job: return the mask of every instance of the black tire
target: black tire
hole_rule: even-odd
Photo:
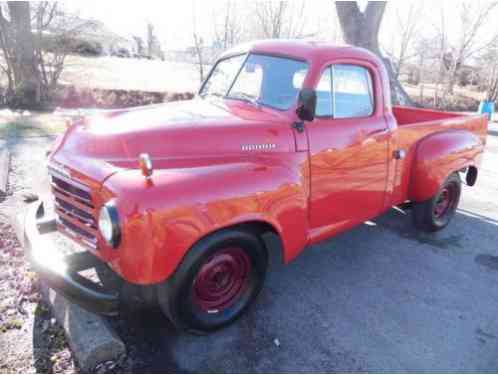
[[[444,182],[434,197],[426,201],[415,203],[413,209],[413,218],[415,226],[418,229],[425,232],[433,232],[438,231],[444,228],[448,225],[455,213],[460,199],[461,191],[461,181],[458,173],[453,173]],[[449,195],[449,199],[445,197]]]
[[[267,270],[268,256],[265,246],[255,234],[240,230],[223,230],[203,239],[193,246],[182,261],[173,276],[158,285],[158,300],[162,311],[178,329],[197,334],[205,334],[216,330],[228,325],[236,319],[247,309],[257,296],[263,285]],[[238,291],[233,298],[227,300],[228,305],[210,309],[204,305],[211,303],[218,303],[234,291]],[[199,296],[202,292],[218,294],[213,301]],[[222,280],[216,281],[217,273],[221,275]],[[221,271],[215,267],[221,267]],[[238,264],[239,259],[242,266]]]

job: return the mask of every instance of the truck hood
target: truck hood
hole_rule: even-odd
[[[221,162],[231,156],[241,156],[261,150],[267,152],[284,152],[294,150],[294,140],[289,126],[291,121],[284,112],[280,113],[269,109],[238,101],[212,101],[201,99],[191,100],[137,108],[92,117],[83,123],[74,125],[68,129],[61,142],[51,156],[51,162],[90,178],[96,182],[102,182],[110,175],[122,169],[138,168],[138,158],[141,153],[147,153],[152,159],[154,170],[159,169],[181,167],[186,168],[209,163]]]

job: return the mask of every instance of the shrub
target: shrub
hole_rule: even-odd
[[[146,105],[181,100],[187,100],[193,98],[193,93],[189,92],[174,93],[168,92],[148,92],[136,90],[124,90],[79,88],[72,86],[61,86],[58,90],[54,104],[56,106],[66,108],[93,108],[114,109]]]

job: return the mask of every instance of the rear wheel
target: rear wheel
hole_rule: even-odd
[[[267,255],[266,250],[259,238],[252,234],[237,230],[227,230],[215,234],[202,240],[191,249],[173,276],[158,286],[158,299],[162,310],[177,327],[195,333],[206,333],[223,327],[229,324],[239,317],[255,299],[263,284],[267,267]]]
[[[428,232],[434,232],[442,229],[448,225],[455,213],[460,199],[461,191],[461,181],[458,173],[453,173],[448,177],[434,197],[426,201],[414,204],[413,215],[414,223],[417,229]]]

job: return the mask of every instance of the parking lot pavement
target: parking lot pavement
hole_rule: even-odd
[[[436,235],[419,235],[413,230],[410,214],[393,210],[373,221],[375,225],[365,225],[305,250],[303,254],[287,266],[280,265],[273,253],[271,272],[265,286],[254,307],[234,325],[220,332],[202,337],[176,333],[158,313],[145,313],[114,322],[128,347],[130,371],[165,372],[246,372],[405,371],[473,371],[477,372],[498,371],[498,199],[498,133],[490,135],[482,169],[475,188],[464,188],[460,210],[448,228]],[[21,159],[29,160],[34,144],[28,143],[14,147],[14,172],[22,167]],[[35,187],[40,168],[35,168],[25,184]]]
[[[309,248],[289,266],[274,264],[265,288],[254,307],[234,325],[218,333],[202,337],[175,333],[161,318],[159,314],[136,317],[127,323],[132,333],[122,329],[126,341],[138,346],[133,355],[143,361],[136,371],[248,372],[401,371],[433,372],[446,371],[498,371],[498,134],[490,137],[478,183],[475,188],[464,188],[460,210],[448,228],[434,235],[419,235],[412,227],[410,214],[393,210],[374,221],[375,225],[363,225],[338,237]]]

